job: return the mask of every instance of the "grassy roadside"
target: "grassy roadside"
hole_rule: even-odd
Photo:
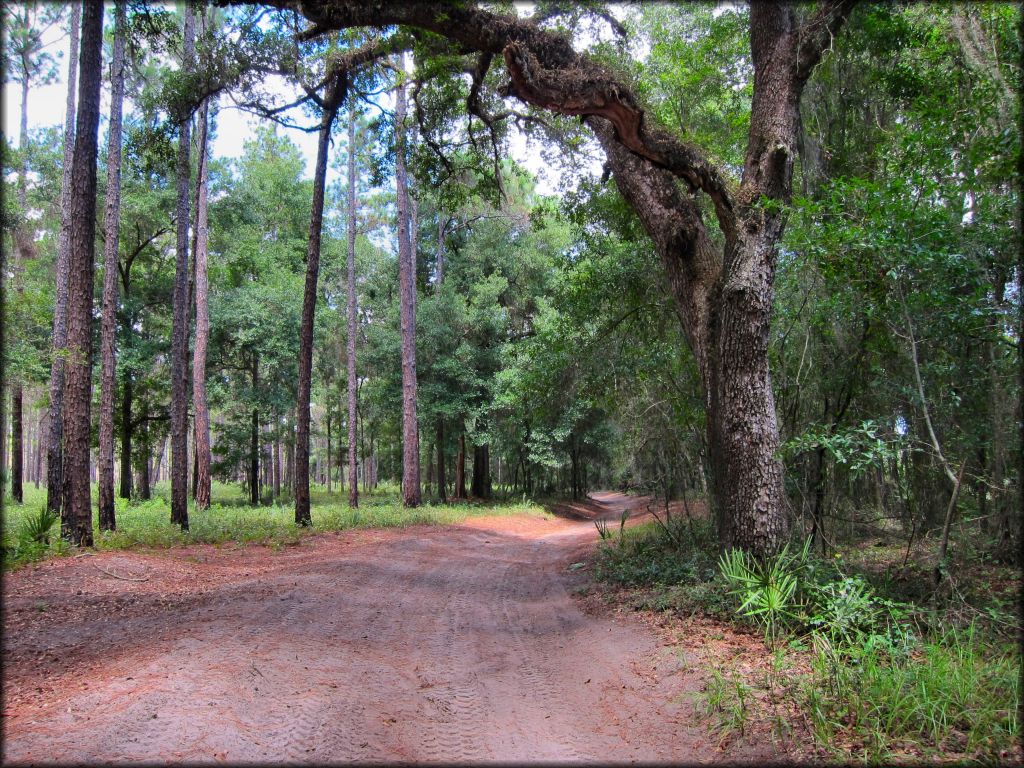
[[[1015,609],[1021,575],[1012,568],[976,562],[963,566],[949,593],[936,600],[925,597],[931,551],[924,544],[901,571],[887,566],[894,549],[873,541],[842,548],[827,560],[794,549],[764,567],[734,556],[720,559],[712,526],[708,520],[675,520],[666,528],[653,523],[629,529],[601,544],[593,566],[605,601],[643,613],[676,643],[679,656],[695,657],[706,672],[706,684],[697,707],[722,740],[771,738],[791,758],[877,764],[960,761],[1003,764],[1020,762],[1020,619]]]
[[[196,543],[257,543],[276,547],[296,542],[302,537],[324,532],[360,528],[406,526],[420,524],[457,524],[472,516],[526,514],[550,517],[542,507],[528,500],[489,503],[463,502],[440,505],[424,504],[412,511],[403,507],[397,487],[383,485],[371,493],[361,493],[358,509],[348,509],[347,493],[337,492],[328,495],[323,487],[312,488],[312,528],[303,528],[294,523],[294,508],[288,503],[250,506],[238,487],[214,483],[212,508],[202,512],[189,505],[190,530],[187,534],[170,522],[169,485],[162,483],[155,488],[154,498],[141,503],[116,498],[117,532],[99,532],[95,502],[96,490],[94,485],[93,524],[96,550],[128,549],[136,547],[163,548]],[[24,505],[14,505],[6,498],[3,513],[3,562],[6,570],[45,558],[67,554],[73,549],[60,538],[58,522],[43,531],[29,531],[45,504],[45,490],[26,486]]]

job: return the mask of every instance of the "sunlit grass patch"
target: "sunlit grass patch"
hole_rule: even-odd
[[[436,525],[457,524],[472,516],[527,514],[550,517],[543,508],[527,500],[441,504],[427,503],[410,510],[403,506],[397,485],[382,485],[372,492],[360,492],[359,507],[350,510],[345,490],[327,494],[323,487],[312,488],[312,527],[304,528],[295,523],[293,506],[289,500],[257,506],[248,505],[240,487],[214,483],[210,510],[198,510],[190,502],[189,515],[190,530],[186,533],[170,521],[169,486],[163,482],[154,488],[154,497],[146,501],[116,500],[117,531],[99,532],[94,486],[93,521],[95,545],[98,550],[125,549],[135,547],[164,548],[196,543],[252,542],[270,545],[294,543],[311,534],[355,528],[400,527],[421,524]],[[18,539],[33,514],[45,505],[45,489],[26,488],[24,505],[6,504],[4,510],[4,566],[9,568],[69,551],[68,545],[59,539],[59,522],[51,528],[49,544],[27,546]]]

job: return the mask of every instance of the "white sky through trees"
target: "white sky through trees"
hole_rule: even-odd
[[[58,78],[50,84],[34,86],[30,89],[28,106],[30,130],[63,125],[66,99],[68,63],[67,58],[68,37],[63,25],[55,25],[44,38],[48,51],[57,58]],[[219,102],[212,152],[215,158],[236,158],[242,155],[245,142],[255,136],[255,126],[267,121],[234,107],[229,97],[222,97]],[[537,191],[544,195],[559,195],[561,172],[545,161],[536,142],[528,143],[524,136],[512,125],[509,140],[509,154],[538,179]],[[21,112],[19,84],[7,81],[4,85],[3,131],[6,138],[13,146],[17,146]],[[316,156],[317,133],[277,126],[279,134],[287,136],[298,146],[305,161],[304,178],[311,178]],[[109,83],[104,79],[101,109],[100,146],[106,146],[107,115],[109,110]],[[599,176],[603,167],[599,152],[591,151],[589,160],[583,164],[589,177]],[[577,49],[585,48],[596,41],[587,29],[576,42]],[[293,121],[300,124],[311,124],[312,120],[295,110],[285,114]],[[292,90],[283,81],[280,90],[274,89],[284,100],[294,98]],[[533,11],[533,3],[516,3],[519,15],[530,15]],[[328,169],[328,184],[340,179],[341,175],[332,162]],[[579,179],[568,177],[563,180],[567,188],[575,188]],[[382,104],[389,107],[392,100],[388,93],[378,98]],[[130,95],[126,94],[126,116],[132,111]],[[335,152],[343,132],[336,131]],[[616,15],[625,13],[618,7]]]

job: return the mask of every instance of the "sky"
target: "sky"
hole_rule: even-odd
[[[52,84],[32,87],[29,94],[28,109],[30,129],[63,125],[67,91],[67,66],[69,38],[63,30],[54,28],[46,37],[47,50],[58,58],[59,75]],[[241,156],[245,140],[251,138],[260,119],[234,107],[228,98],[222,97],[217,122],[217,132],[212,148],[215,157],[234,158]],[[508,150],[514,159],[533,173],[538,180],[538,192],[545,195],[557,195],[560,181],[559,172],[545,163],[537,146],[530,146],[522,135],[513,128]],[[13,144],[17,144],[21,112],[19,84],[7,82],[4,86],[3,132]],[[289,137],[300,149],[306,161],[306,177],[311,178],[315,163],[317,134],[279,127],[278,132]],[[100,135],[102,142],[106,129],[106,116],[109,110],[109,85],[105,81],[102,98]],[[596,177],[601,174],[601,163],[596,159],[590,163],[589,174]],[[532,12],[532,4],[522,2],[517,9],[522,14]],[[329,166],[328,183],[340,173]],[[282,98],[293,98],[292,93],[281,90]],[[570,188],[576,186],[577,179],[566,179]],[[295,114],[295,122],[302,122],[301,115]]]

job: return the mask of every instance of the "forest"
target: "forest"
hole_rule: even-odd
[[[261,3],[5,3],[1,463],[5,581],[74,560],[248,542],[309,548],[322,532],[479,524],[493,516],[564,524],[565,511],[592,540],[589,555],[509,549],[555,579],[583,579],[573,593],[684,627],[696,615],[756,645],[757,670],[707,678],[701,705],[719,744],[775,745],[776,752],[723,752],[723,760],[802,755],[790,741],[844,759],[1019,758],[1021,477],[1024,473],[1024,258],[1020,233],[1022,11],[1017,3],[603,3],[595,2],[379,3],[273,0]],[[575,759],[587,750],[523,753],[438,751],[436,759]],[[783,662],[795,664],[809,688],[784,683]],[[368,755],[410,759],[371,740]],[[694,752],[648,754],[649,759],[698,759]],[[507,609],[508,637],[527,644]],[[107,758],[107,752],[67,752],[67,759]]]

